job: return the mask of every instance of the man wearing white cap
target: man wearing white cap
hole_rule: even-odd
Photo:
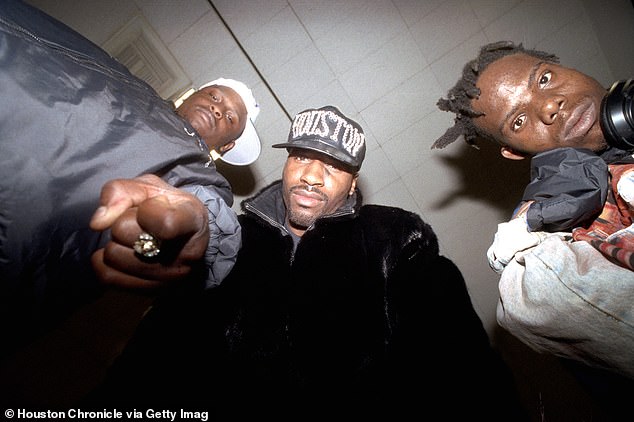
[[[190,96],[176,109],[176,113],[187,120],[205,142],[211,151],[220,155],[220,159],[232,165],[249,165],[257,159],[261,150],[261,145],[254,124],[260,110],[259,106],[250,89],[242,82],[231,79],[219,78],[201,86],[199,90]]]
[[[12,106],[0,109],[0,171],[0,330],[7,345],[1,353],[8,354],[61,321],[81,305],[103,293],[103,283],[129,287],[153,287],[190,274],[192,283],[212,287],[220,283],[233,265],[241,239],[230,185],[209,159],[211,147],[231,151],[236,156],[225,155],[226,162],[249,164],[259,155],[259,141],[252,126],[258,109],[250,91],[240,82],[225,79],[214,81],[191,100],[192,114],[183,120],[168,101],[98,46],[64,24],[20,0],[4,0],[0,2],[0,97]],[[108,218],[112,210],[105,205],[112,180],[133,180],[143,195],[131,197],[129,188],[124,199],[115,203],[117,210],[131,217],[122,236],[117,230],[123,226]],[[91,266],[112,263],[111,256],[123,248],[129,261],[113,269],[136,275],[135,268],[149,262],[154,274],[136,278],[97,277]],[[92,212],[97,209],[98,224],[91,224]],[[174,264],[172,273],[162,263]],[[205,132],[205,118],[212,132]],[[184,211],[174,217],[174,208]],[[204,256],[204,262],[190,258]]]

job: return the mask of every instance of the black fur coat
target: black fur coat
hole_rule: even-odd
[[[150,405],[163,404],[201,406],[215,414],[229,417],[268,416],[301,420],[310,417],[370,416],[410,414],[418,421],[440,411],[444,421],[469,415],[468,420],[516,420],[514,389],[504,366],[490,347],[488,337],[473,308],[461,274],[451,260],[439,255],[436,234],[417,215],[397,208],[372,205],[359,206],[360,200],[352,202],[334,217],[321,219],[303,235],[294,254],[292,240],[283,227],[284,211],[275,204],[282,204],[280,182],[275,183],[242,206],[245,212],[240,218],[244,242],[234,269],[222,285],[195,299],[188,294],[174,295],[158,304],[145,320],[137,336],[114,369],[106,389],[120,398],[128,391],[129,405],[138,405],[142,393]]]

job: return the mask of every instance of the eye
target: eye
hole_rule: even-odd
[[[220,100],[218,96],[212,93],[209,94],[211,98],[214,102],[218,102]]]
[[[526,115],[524,114],[520,114],[522,115],[517,116],[512,123],[511,128],[513,132],[515,132],[519,130],[525,122],[526,120]]]
[[[544,88],[550,81],[552,78],[552,73],[549,71],[545,71],[540,78],[538,82],[540,88]]]
[[[229,112],[227,114],[226,112],[226,117],[229,122],[232,123],[233,123],[234,118],[233,113]]]

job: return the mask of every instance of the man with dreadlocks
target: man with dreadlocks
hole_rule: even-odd
[[[631,220],[632,195],[624,195],[627,189],[633,190],[634,177],[622,177],[624,169],[631,170],[633,150],[625,151],[609,145],[601,128],[599,113],[606,90],[593,78],[575,70],[558,65],[558,57],[546,52],[531,50],[507,41],[484,45],[478,57],[465,65],[461,79],[438,104],[439,109],[456,113],[455,124],[433,144],[431,148],[443,148],[462,135],[468,144],[475,146],[478,138],[492,140],[500,145],[501,156],[517,161],[531,156],[531,182],[524,191],[522,201],[513,214],[515,218],[508,224],[503,225],[488,253],[489,262],[494,270],[501,273],[516,253],[541,242],[547,237],[544,232],[567,231],[556,235],[569,236],[569,231],[580,226],[606,231],[606,226],[590,226],[598,216],[605,221],[607,212],[624,214],[622,223],[609,229],[615,231],[629,227]],[[634,255],[626,254],[618,263],[630,269],[634,269]],[[578,237],[588,240],[588,231],[576,230]]]
[[[599,112],[606,90],[593,78],[575,70],[560,66],[558,57],[545,52],[528,49],[507,41],[485,44],[478,57],[465,65],[462,78],[448,93],[448,98],[438,100],[439,109],[456,113],[455,124],[433,144],[432,148],[443,148],[462,135],[467,143],[474,146],[478,138],[491,140],[501,145],[501,156],[518,161],[531,156],[531,182],[526,188],[521,202],[513,216],[522,218],[503,226],[488,253],[489,262],[495,271],[501,272],[516,253],[543,241],[547,232],[567,231],[580,226],[589,226],[600,214],[608,198],[611,212],[616,201],[610,189],[608,164],[633,163],[632,152],[610,147],[604,136],[599,119]],[[628,268],[634,269],[634,258],[630,254],[620,261]],[[588,239],[586,231],[577,235]],[[622,185],[631,179],[623,178]]]
[[[531,158],[531,180],[510,222],[500,224],[487,256],[492,268],[501,275],[497,319],[501,325],[534,349],[634,378],[634,272],[620,261],[608,258],[588,242],[570,242],[571,234],[600,220],[597,216],[605,217],[608,204],[619,211],[625,225],[631,224],[631,208],[627,210],[618,194],[613,170],[616,163],[632,163],[632,152],[609,146],[599,121],[601,102],[607,90],[593,78],[576,70],[562,66],[556,56],[506,41],[483,45],[477,58],[466,63],[461,78],[437,104],[441,110],[455,113],[455,124],[433,143],[432,148],[443,148],[462,136],[468,144],[476,147],[480,138],[498,143],[503,158],[518,160]]]
[[[603,134],[599,120],[600,104],[607,91],[596,80],[576,70],[560,66],[556,56],[541,51],[526,49],[520,44],[505,41],[485,45],[478,56],[464,67],[463,76],[448,94],[448,98],[439,100],[438,105],[441,110],[456,113],[455,124],[433,144],[432,148],[443,148],[462,135],[467,143],[474,146],[478,138],[492,140],[501,146],[501,156],[518,161],[532,156],[532,181],[525,190],[521,207],[531,231],[552,231],[567,230],[588,222],[599,214],[608,193],[607,164],[621,161],[624,157],[631,162],[631,151],[625,151],[609,146]]]

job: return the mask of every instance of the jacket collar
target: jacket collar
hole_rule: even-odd
[[[614,147],[610,147],[599,154],[599,155],[605,162],[609,164],[613,163],[617,163],[624,162],[629,163],[633,162],[632,155],[633,157],[632,150],[622,150],[618,148]]]
[[[242,201],[241,206],[243,212],[254,214],[272,225],[281,229],[286,232],[285,223],[286,208],[284,204],[282,192],[282,180],[277,180],[253,196]],[[334,213],[329,215],[320,217],[319,221],[357,215],[362,203],[362,196],[360,191],[357,187],[353,195],[349,196],[345,204]]]

